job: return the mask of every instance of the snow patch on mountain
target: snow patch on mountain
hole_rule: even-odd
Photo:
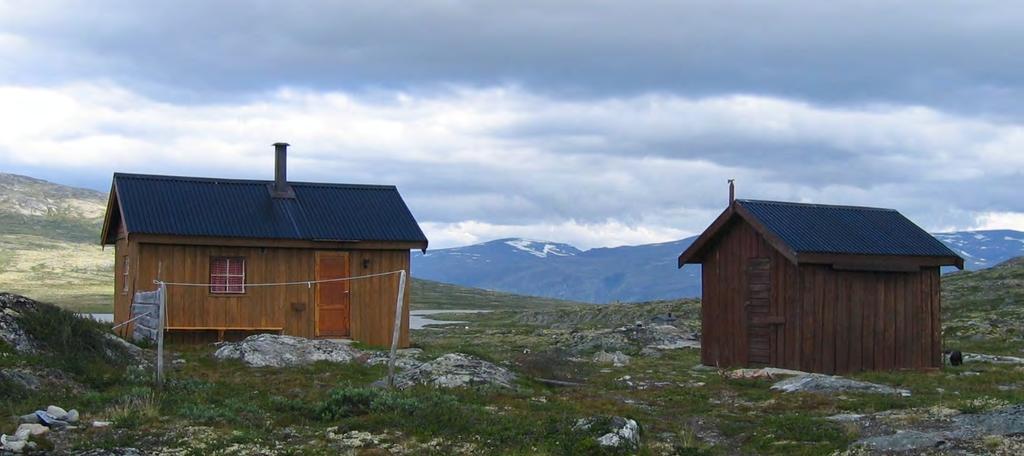
[[[563,257],[568,256],[574,256],[577,251],[574,247],[540,241],[521,239],[510,239],[504,241],[505,244],[522,251],[540,258],[545,258],[550,255]]]

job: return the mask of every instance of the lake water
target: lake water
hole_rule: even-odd
[[[438,320],[429,318],[429,316],[442,314],[455,313],[477,313],[490,312],[487,310],[414,310],[410,312],[410,329],[424,329],[428,325],[467,323],[464,321],[456,321]],[[102,322],[113,322],[113,313],[91,313],[89,314],[81,314]]]
[[[95,320],[100,322],[104,322],[108,323],[113,322],[113,313],[90,313],[88,314],[81,314],[79,315],[87,316]]]
[[[467,323],[464,321],[460,321],[438,320],[429,318],[429,316],[443,314],[460,313],[464,314],[473,313],[482,313],[491,312],[488,310],[412,310],[410,313],[410,329],[425,329],[427,325],[438,324],[454,324]]]

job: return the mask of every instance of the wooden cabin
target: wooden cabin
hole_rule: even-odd
[[[770,366],[830,374],[869,370],[940,368],[942,343],[940,289],[940,267],[951,265],[963,269],[963,259],[900,213],[890,209],[734,199],[729,206],[677,259],[680,268],[687,264],[702,264],[702,363],[711,366]]]
[[[102,245],[115,245],[115,323],[128,320],[134,292],[155,290],[155,281],[204,284],[200,286],[167,286],[167,340],[194,341],[243,337],[254,333],[267,332],[306,337],[349,338],[374,345],[389,345],[392,338],[399,279],[397,274],[348,281],[278,286],[247,286],[255,284],[301,282],[410,270],[410,249],[426,249],[428,242],[395,186],[288,182],[286,172],[287,143],[275,143],[276,169],[274,181],[221,179],[114,173],[102,234]],[[407,281],[399,342],[404,347],[409,345]]]

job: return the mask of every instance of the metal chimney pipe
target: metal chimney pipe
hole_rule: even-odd
[[[284,193],[287,188],[287,151],[288,143],[280,142],[272,144],[275,148],[275,177],[274,190],[278,193]]]
[[[287,178],[287,150],[289,143],[279,142],[273,144],[275,148],[275,178],[274,182],[270,187],[271,195],[276,198],[295,198],[294,192],[288,183]]]
[[[732,205],[735,199],[735,192],[734,179],[728,179],[729,187],[729,204]]]

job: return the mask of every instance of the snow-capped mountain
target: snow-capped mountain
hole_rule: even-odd
[[[971,270],[982,269],[994,266],[1010,258],[1024,255],[1024,233],[1011,230],[988,230],[986,231],[971,231],[947,233],[935,233],[934,236],[963,257],[965,261],[965,268]]]
[[[600,248],[582,251],[568,244],[524,239],[501,239],[463,247],[431,250],[424,254],[414,253],[412,271],[416,277],[467,286],[532,295],[599,303],[640,301],[700,296],[700,266],[689,265],[681,270],[676,268],[676,258],[696,237],[681,240],[665,243],[609,248]],[[1010,230],[937,233],[936,237],[964,257],[967,269],[980,269],[990,267],[1011,258],[1024,255],[1024,233]]]
[[[540,258],[544,258],[550,255],[557,256],[573,256],[581,252],[572,245],[552,243],[544,241],[540,241],[521,239],[506,239],[502,241],[507,245]]]

